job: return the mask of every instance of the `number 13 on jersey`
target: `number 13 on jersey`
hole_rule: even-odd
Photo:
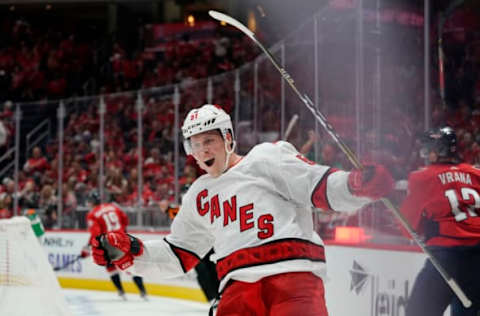
[[[451,207],[451,210],[454,215],[456,221],[459,222],[465,220],[469,217],[478,217],[477,209],[480,209],[480,194],[475,190],[471,188],[467,187],[462,187],[458,193],[456,189],[450,189],[445,191],[445,195],[448,199]]]

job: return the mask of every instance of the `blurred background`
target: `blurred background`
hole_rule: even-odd
[[[300,118],[287,138],[303,154],[315,162],[349,170],[353,167],[273,67],[251,40],[235,29],[210,18],[207,13],[211,8],[226,13],[241,21],[251,29],[291,75],[300,91],[306,93],[363,162],[376,161],[387,165],[397,181],[394,200],[398,202],[404,197],[406,176],[424,163],[418,155],[418,135],[428,128],[448,124],[457,130],[462,158],[469,163],[480,164],[480,4],[473,0],[391,0],[205,1],[183,0],[147,1],[29,1],[0,1],[0,218],[7,218],[35,208],[47,229],[86,229],[85,215],[89,210],[87,197],[92,190],[99,192],[104,202],[114,201],[128,212],[132,228],[150,231],[166,231],[183,194],[201,172],[192,157],[184,157],[180,127],[189,109],[207,103],[219,104],[232,116],[240,153],[245,154],[257,143],[285,139],[285,129],[295,114]],[[397,220],[381,203],[366,207],[352,216],[314,210],[315,228],[325,240],[393,244],[410,244],[401,234]]]

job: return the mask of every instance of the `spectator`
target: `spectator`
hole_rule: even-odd
[[[54,194],[54,190],[52,186],[50,185],[45,185],[41,190],[38,204],[39,208],[46,210],[57,207],[57,198]]]
[[[41,151],[40,147],[37,146],[33,148],[32,152],[32,156],[28,159],[23,168],[26,173],[30,175],[31,175],[36,172],[42,173],[49,169],[50,167],[46,157],[42,155],[42,151]]]
[[[9,208],[9,204],[11,204],[9,198],[5,197],[6,198],[0,198],[0,219],[7,219],[11,217],[12,217],[12,213],[10,209]]]
[[[4,190],[0,195],[0,199],[4,201],[4,204],[5,208],[9,209],[14,214],[14,206],[13,202],[15,197],[15,182],[11,179],[6,177],[3,181],[4,186]]]
[[[155,147],[150,150],[150,154],[148,158],[144,161],[143,171],[145,177],[154,177],[156,173],[157,174],[162,171],[162,166],[163,162],[160,155],[160,150],[156,147]]]
[[[332,166],[336,168],[342,168],[342,165],[338,156],[338,151],[336,145],[328,142],[324,142],[323,144],[318,144],[320,147],[320,156],[316,162],[320,164],[328,165]],[[300,148],[299,152],[311,160],[315,162],[314,151],[314,144],[319,140],[319,136],[315,132],[314,130],[308,130],[308,139]]]
[[[128,182],[122,174],[120,169],[112,166],[107,169],[105,185],[114,202],[121,203],[125,202],[125,198],[127,191],[128,186]]]
[[[20,193],[20,207],[23,208],[34,208],[38,206],[39,196],[38,192],[36,190],[36,185],[34,180],[30,179],[31,180],[27,181]]]
[[[63,219],[62,227],[69,228],[73,228],[75,224],[77,204],[76,196],[74,191],[68,183],[64,183],[62,187],[62,201],[63,205],[62,214],[62,221]]]

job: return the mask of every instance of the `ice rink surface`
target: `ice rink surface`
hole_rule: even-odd
[[[116,292],[106,291],[98,291],[67,289],[63,289],[62,291],[73,316],[169,316],[173,315],[188,316],[204,316],[208,315],[209,305],[205,303],[194,302],[186,300],[174,299],[155,296],[149,296],[147,301],[144,300],[137,294],[126,293],[127,300],[123,300],[118,296]]]

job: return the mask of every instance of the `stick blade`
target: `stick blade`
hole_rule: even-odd
[[[232,17],[223,13],[213,10],[209,10],[208,13],[211,17],[219,21],[223,21],[232,26],[233,26],[252,38],[254,38],[254,33],[250,30],[244,25],[240,22]]]

